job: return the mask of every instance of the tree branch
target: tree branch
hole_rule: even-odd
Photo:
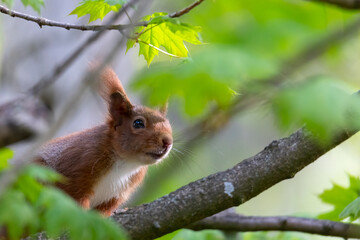
[[[325,220],[321,220],[305,218],[284,216],[262,217],[243,216],[235,213],[222,212],[194,223],[186,227],[195,231],[209,229],[214,229],[226,231],[244,232],[259,231],[293,231],[328,236],[341,237],[345,239],[350,238],[356,238],[360,239],[360,225]]]
[[[318,2],[322,2],[332,4],[342,8],[351,9],[360,9],[360,0],[309,0],[311,1]]]
[[[56,27],[63,28],[69,30],[74,29],[72,30],[91,31],[114,30],[120,31],[138,26],[147,26],[150,21],[146,21],[128,24],[106,25],[78,25],[74,24],[66,23],[50,20],[45,18],[37,17],[26,14],[11,10],[5,7],[0,5],[0,12],[9,16],[19,18],[36,23],[38,24],[41,29],[43,26]],[[168,14],[170,18],[176,18],[180,17],[189,12],[194,8],[203,2],[205,0],[200,0],[195,2],[187,7],[179,11]]]
[[[286,179],[293,178],[295,174],[314,161],[319,157],[351,136],[356,132],[352,131],[349,133],[345,132],[330,144],[326,146],[320,146],[314,137],[303,129],[301,129],[287,138],[274,141],[258,154],[254,156],[244,160],[232,168],[225,171],[216,173],[204,178],[191,183],[173,192],[150,203],[139,206],[122,211],[116,213],[113,218],[127,230],[132,239],[152,239],[184,227],[194,222],[234,206],[237,206],[249,200],[274,185]]]
[[[51,114],[48,108],[41,102],[36,98],[31,96],[26,98],[21,98],[11,102],[6,103],[0,106],[0,148],[19,141],[41,133],[45,131],[48,127]]]

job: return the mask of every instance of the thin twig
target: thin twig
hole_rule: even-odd
[[[185,8],[179,11],[169,14],[169,17],[174,18],[176,18],[188,13],[189,12],[197,6],[201,4],[204,0],[199,0],[197,1]]]
[[[19,18],[36,23],[38,24],[40,28],[44,26],[55,27],[63,28],[69,30],[74,29],[72,30],[91,31],[116,30],[120,31],[123,30],[128,29],[139,26],[147,26],[150,21],[144,21],[135,23],[111,25],[112,24],[96,25],[79,25],[55,21],[22,13],[12,10],[0,5],[0,12],[9,16]],[[189,6],[179,11],[169,14],[169,17],[174,18],[180,17],[190,11],[205,0],[201,0],[195,2]],[[127,9],[126,5],[124,5],[122,9]]]
[[[44,26],[56,27],[63,28],[67,30],[72,30],[70,29],[85,31],[99,31],[103,29],[108,30],[122,30],[134,27],[135,26],[142,26],[147,23],[145,22],[141,22],[133,24],[127,24],[109,25],[103,24],[105,25],[79,25],[55,21],[40,17],[37,17],[19,12],[14,10],[11,10],[5,7],[0,5],[0,11],[1,13],[6,14],[12,17],[20,18],[31,22],[37,23],[41,29]]]
[[[350,238],[356,238],[360,239],[360,225],[324,220],[297,217],[283,216],[262,217],[258,216],[254,217],[250,216],[244,216],[234,213],[225,213],[222,212],[194,223],[185,228],[195,230],[216,229],[226,231],[246,232],[261,231],[293,231],[328,236],[341,237],[345,239]]]

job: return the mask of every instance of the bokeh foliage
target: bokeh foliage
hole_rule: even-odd
[[[6,227],[6,231],[9,239],[17,239],[41,232],[45,231],[48,236],[54,238],[64,234],[73,239],[126,239],[125,235],[119,227],[109,219],[105,219],[97,213],[92,211],[83,211],[74,201],[61,191],[50,186],[53,182],[63,180],[61,176],[47,168],[35,165],[28,165],[21,170],[14,183],[5,190],[0,197],[0,226]],[[7,172],[12,171],[13,167],[7,163],[13,156],[12,150],[6,149],[0,149],[0,177],[3,177]]]
[[[319,215],[319,218],[333,220],[338,221],[347,218],[351,221],[354,221],[360,218],[360,178],[349,175],[349,187],[344,187],[334,183],[331,189],[328,189],[319,195],[319,198],[325,203],[333,206],[333,209],[330,211]]]

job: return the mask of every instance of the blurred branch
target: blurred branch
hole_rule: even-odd
[[[190,224],[234,206],[244,203],[274,185],[286,179],[292,178],[298,172],[331,149],[347,139],[355,133],[355,131],[348,132],[344,132],[328,145],[324,146],[319,145],[315,137],[310,134],[303,129],[301,129],[287,138],[274,141],[263,150],[254,156],[244,160],[232,168],[222,172],[218,172],[184,186],[177,190],[150,203],[142,205],[132,208],[116,212],[113,219],[123,226],[128,232],[132,239],[152,239],[185,227]]]
[[[86,41],[61,63],[60,63],[50,75],[43,78],[36,84],[28,90],[28,94],[37,94],[48,86],[55,82],[68,67],[80,56],[82,52],[86,49],[92,44],[96,42],[106,31],[106,27],[112,24],[120,17],[125,14],[127,9],[132,6],[136,4],[139,0],[130,0],[103,26],[99,30],[86,40]]]
[[[0,148],[8,145],[39,134],[43,132],[48,128],[50,117],[50,112],[48,108],[40,101],[36,97],[29,96],[29,97],[17,99],[17,100],[4,104],[0,106]]]
[[[8,186],[12,184],[16,179],[17,174],[32,160],[39,147],[44,144],[44,142],[50,139],[65,120],[73,108],[73,107],[81,98],[88,86],[92,84],[106,64],[114,58],[117,52],[124,43],[126,38],[122,37],[120,39],[101,64],[91,71],[86,74],[81,82],[82,84],[74,94],[69,98],[60,114],[58,119],[56,119],[45,133],[39,136],[37,140],[27,152],[23,156],[13,160],[13,166],[10,170],[3,172],[0,178],[0,197]],[[57,77],[74,61],[85,48],[82,45],[71,57],[67,59],[59,66],[58,66],[53,74]],[[30,96],[37,94],[47,86],[55,80],[50,78],[45,78],[28,91]],[[127,8],[141,0],[131,0],[111,19],[110,24],[123,14]],[[100,31],[89,38],[93,42],[105,31]],[[13,102],[20,101],[21,100],[16,100]],[[95,39],[94,36],[98,36]]]
[[[327,3],[335,5],[342,8],[353,9],[360,9],[360,0],[311,0],[309,1],[320,2]]]
[[[116,30],[120,31],[131,28],[139,26],[147,26],[149,23],[149,21],[145,21],[136,23],[125,24],[109,25],[108,24],[102,25],[79,25],[60,22],[55,21],[44,18],[38,17],[33,16],[15,11],[9,9],[5,7],[0,5],[0,12],[9,16],[19,18],[36,23],[38,24],[41,29],[44,26],[56,27],[63,28],[69,30],[71,29],[85,31],[95,31],[112,30]],[[203,2],[205,0],[199,0],[185,8],[179,11],[171,13],[168,16],[171,18],[176,18],[180,17],[189,12],[194,8]],[[122,7],[125,8],[125,5]]]
[[[360,225],[324,220],[295,217],[282,216],[262,217],[243,216],[235,213],[229,213],[225,211],[206,218],[187,226],[186,228],[198,231],[198,230],[213,229],[228,231],[246,232],[257,231],[293,231],[328,236],[341,237],[345,239],[350,238],[355,238],[360,239]]]
[[[40,106],[38,102],[34,102],[34,95],[38,94],[48,86],[57,80],[61,75],[80,55],[84,50],[101,37],[102,34],[106,32],[104,28],[87,39],[87,41],[78,48],[68,57],[61,63],[60,63],[50,75],[41,79],[38,83],[28,90],[28,96],[20,99],[17,99],[12,102],[3,104],[0,108],[0,146],[5,146],[31,137],[39,133],[40,128],[44,127],[44,123],[42,121],[44,114],[46,115],[44,107]],[[124,15],[126,9],[135,4],[140,0],[131,0],[120,9],[120,10],[108,23],[108,25],[114,23],[123,13]],[[40,114],[37,116],[33,114]]]
[[[60,114],[59,113],[59,118],[54,121],[50,127],[44,134],[40,135],[36,142],[32,146],[23,156],[13,160],[13,166],[10,170],[3,172],[0,178],[0,196],[6,189],[10,185],[15,181],[17,175],[25,165],[26,165],[33,159],[35,154],[40,147],[53,136],[58,129],[63,123],[69,115],[73,109],[73,106],[77,104],[88,87],[92,85],[95,81],[103,68],[113,59],[120,48],[124,45],[125,39],[126,38],[122,37],[111,50],[106,58],[102,61],[100,65],[95,68],[91,71],[87,72],[83,78],[81,82],[81,86],[77,90],[67,101]]]

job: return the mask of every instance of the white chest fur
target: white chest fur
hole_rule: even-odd
[[[90,199],[90,207],[93,208],[100,204],[108,201],[115,197],[119,197],[123,191],[127,189],[129,184],[129,180],[131,176],[139,171],[141,164],[136,162],[121,160],[117,160],[111,168],[100,180],[94,187],[94,195]]]

